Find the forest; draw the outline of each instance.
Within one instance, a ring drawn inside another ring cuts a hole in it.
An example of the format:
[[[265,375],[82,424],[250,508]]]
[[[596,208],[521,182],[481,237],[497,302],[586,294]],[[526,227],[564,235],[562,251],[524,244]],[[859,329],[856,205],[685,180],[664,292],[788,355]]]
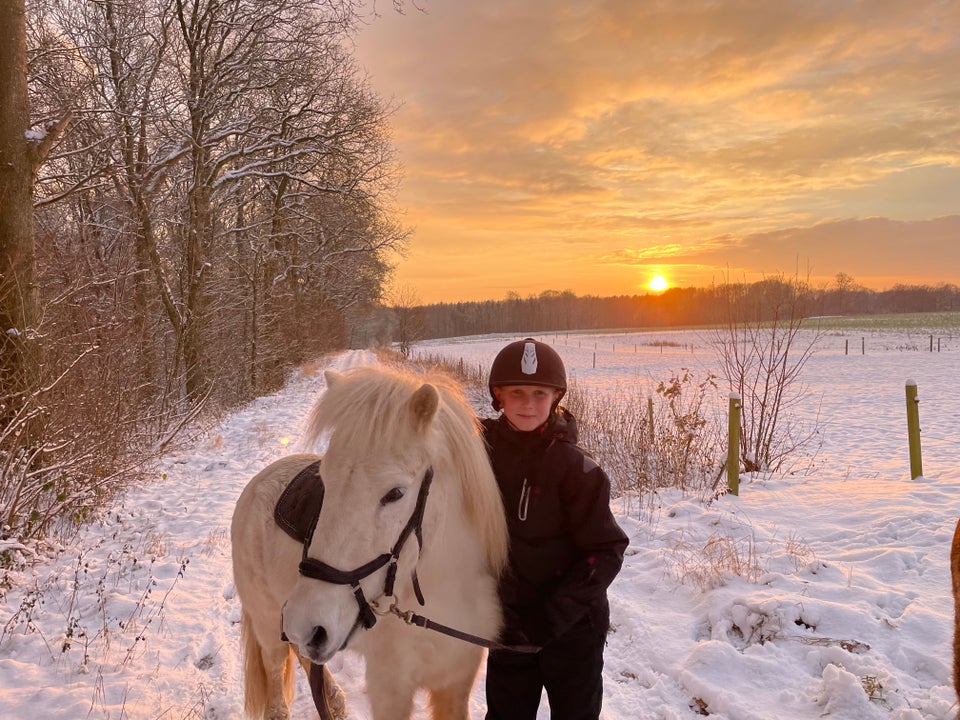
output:
[[[70,516],[79,520],[142,472],[184,427],[280,387],[293,367],[347,342],[347,328],[379,302],[397,252],[403,251],[408,235],[390,206],[398,175],[387,122],[394,108],[372,92],[349,51],[362,7],[351,0],[27,0],[5,0],[0,7],[0,199],[0,495],[0,523],[8,537],[36,537]]]

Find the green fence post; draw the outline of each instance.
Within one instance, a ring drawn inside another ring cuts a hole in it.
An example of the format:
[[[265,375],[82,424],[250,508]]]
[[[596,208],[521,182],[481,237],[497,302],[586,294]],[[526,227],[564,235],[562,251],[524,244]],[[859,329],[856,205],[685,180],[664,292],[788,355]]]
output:
[[[741,402],[740,394],[731,393],[729,397],[729,414],[727,471],[728,489],[734,495],[739,495],[739,451],[741,416],[740,418]]]
[[[906,404],[911,478],[914,479],[923,475],[921,446],[920,441],[919,404],[917,382],[909,378],[906,382]]]

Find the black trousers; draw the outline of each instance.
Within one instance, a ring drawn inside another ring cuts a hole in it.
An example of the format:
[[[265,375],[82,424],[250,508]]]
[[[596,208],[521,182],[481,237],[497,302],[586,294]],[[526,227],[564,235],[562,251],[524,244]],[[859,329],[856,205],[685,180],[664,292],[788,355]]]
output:
[[[602,681],[603,653],[607,627],[600,628],[587,616],[562,636],[548,643],[539,653],[529,654],[504,651],[491,651],[488,657],[486,679],[487,720],[535,720],[540,702],[542,689],[546,689],[549,703],[551,720],[598,720],[602,702]]]

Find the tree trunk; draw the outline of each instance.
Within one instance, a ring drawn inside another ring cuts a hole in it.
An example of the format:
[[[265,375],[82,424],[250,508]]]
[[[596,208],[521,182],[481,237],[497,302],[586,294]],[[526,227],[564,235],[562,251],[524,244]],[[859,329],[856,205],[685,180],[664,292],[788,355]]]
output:
[[[39,371],[39,347],[32,337],[38,313],[33,226],[33,200],[34,154],[26,136],[30,124],[27,84],[27,52],[25,32],[25,0],[0,0],[0,91],[0,231],[0,407],[0,427],[11,419],[32,389],[36,388]]]

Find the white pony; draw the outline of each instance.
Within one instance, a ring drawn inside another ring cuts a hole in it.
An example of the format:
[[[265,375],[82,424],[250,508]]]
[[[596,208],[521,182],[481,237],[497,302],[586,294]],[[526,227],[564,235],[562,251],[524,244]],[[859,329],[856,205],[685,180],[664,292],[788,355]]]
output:
[[[415,690],[427,689],[433,720],[467,720],[469,699],[483,653],[481,647],[406,623],[400,616],[414,609],[430,620],[482,638],[495,638],[502,619],[495,585],[507,559],[507,532],[501,500],[472,412],[451,380],[376,367],[359,367],[342,374],[326,372],[327,391],[313,408],[304,438],[309,448],[326,436],[330,440],[315,481],[323,484],[322,504],[313,534],[301,545],[275,523],[274,508],[292,478],[318,459],[318,455],[293,455],[273,463],[254,477],[239,497],[231,528],[235,585],[242,604],[246,712],[252,717],[288,718],[294,690],[295,657],[307,668],[324,665],[339,649],[352,648],[365,658],[367,691],[374,720],[406,720],[412,712]]]

